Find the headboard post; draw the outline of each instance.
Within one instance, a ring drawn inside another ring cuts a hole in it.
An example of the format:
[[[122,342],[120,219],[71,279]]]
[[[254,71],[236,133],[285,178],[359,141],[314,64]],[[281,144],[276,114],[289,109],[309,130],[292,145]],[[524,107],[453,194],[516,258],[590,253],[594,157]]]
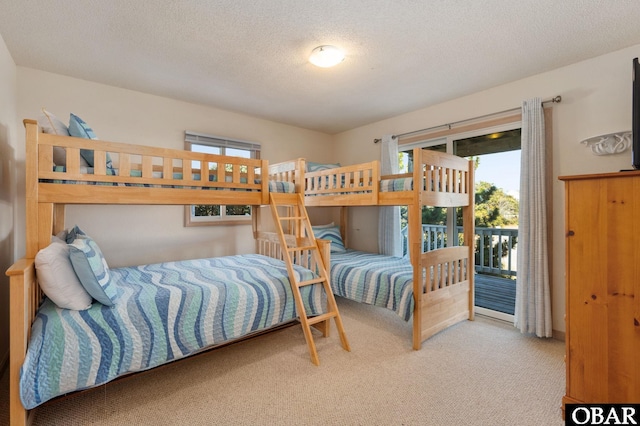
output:
[[[344,206],[340,206],[340,231],[344,246],[347,248],[349,247],[348,242],[348,207]]]
[[[269,204],[270,200],[269,199],[269,171],[268,160],[261,160],[261,171],[260,169],[261,177],[261,188],[262,200],[261,204],[266,205],[264,204]]]
[[[23,258],[18,261],[8,269],[6,273],[10,278],[9,296],[10,300],[9,306],[10,328],[9,383],[10,393],[9,400],[10,421],[12,425],[27,425],[28,415],[20,400],[20,369],[25,357],[31,324],[35,316],[35,312],[41,301],[41,294],[36,281],[34,260]]]
[[[34,258],[38,251],[38,166],[38,136],[39,130],[37,121],[30,119],[24,119],[24,123],[26,134],[26,156],[25,161],[26,177],[25,181],[26,191],[25,199],[26,203],[26,258]]]
[[[295,179],[295,193],[304,193],[304,189],[306,184],[305,181],[306,159],[302,158],[298,158],[296,161],[297,164],[296,167],[294,179]]]
[[[65,229],[65,204],[54,204],[53,232],[56,235]]]
[[[413,294],[415,306],[413,316],[413,349],[417,350],[421,349],[422,341],[422,315],[423,287],[424,283],[423,272],[421,264],[422,246],[422,210],[421,206],[422,194],[424,191],[423,185],[416,184],[422,181],[424,174],[423,169],[422,152],[421,148],[414,148],[413,153],[413,176],[414,188],[417,185],[418,189],[413,191],[412,200],[407,210],[408,214],[408,252],[413,269]]]
[[[38,242],[38,250],[45,248],[50,244],[52,235],[54,231],[54,207],[53,203],[37,203],[38,227],[37,234]]]

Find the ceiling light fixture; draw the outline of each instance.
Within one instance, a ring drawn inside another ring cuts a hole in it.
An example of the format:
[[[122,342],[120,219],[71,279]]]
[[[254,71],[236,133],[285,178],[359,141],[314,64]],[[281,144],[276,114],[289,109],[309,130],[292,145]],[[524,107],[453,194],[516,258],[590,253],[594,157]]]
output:
[[[319,46],[314,49],[313,50],[309,58],[309,61],[316,66],[325,68],[334,66],[338,64],[344,60],[345,56],[343,52],[335,46],[327,45],[322,45],[324,46]]]

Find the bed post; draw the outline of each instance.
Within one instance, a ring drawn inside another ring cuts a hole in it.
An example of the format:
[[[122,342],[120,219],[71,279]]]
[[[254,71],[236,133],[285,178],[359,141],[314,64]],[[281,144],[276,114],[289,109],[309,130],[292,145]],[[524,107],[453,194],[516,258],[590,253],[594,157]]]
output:
[[[24,123],[26,135],[26,149],[25,168],[26,174],[25,179],[26,193],[25,197],[26,207],[26,258],[34,258],[38,250],[38,177],[38,155],[37,150],[38,128],[37,121],[25,118]]]
[[[423,186],[415,183],[422,182],[423,173],[422,168],[423,161],[420,147],[413,150],[413,175],[414,189],[412,197],[411,204],[407,206],[408,216],[408,249],[411,263],[413,266],[413,295],[414,299],[413,322],[413,350],[420,350],[422,346],[422,311],[423,289],[424,280],[422,276],[421,253],[422,255],[422,230],[421,203]]]
[[[340,206],[340,231],[343,242],[345,248],[349,248],[348,241],[348,207],[344,206]]]
[[[26,352],[31,320],[40,301],[33,289],[36,285],[34,260],[23,258],[12,265],[6,272],[10,279],[10,304],[9,308],[10,328],[9,388],[9,412],[10,424],[23,426],[27,424],[28,413],[23,406],[20,400],[19,382],[20,378],[20,370],[24,360]]]
[[[267,160],[261,160],[261,170],[260,168],[261,177],[260,181],[261,185],[261,190],[262,198],[261,204],[265,205],[269,203],[269,169]]]
[[[295,192],[304,194],[306,186],[305,176],[306,166],[306,160],[303,158],[298,158],[296,161],[295,171],[294,172],[294,176]]]
[[[9,412],[10,424],[22,426],[28,424],[28,412],[21,403],[19,390],[20,370],[25,358],[31,323],[41,301],[42,295],[37,284],[34,259],[39,249],[40,242],[41,226],[39,220],[40,211],[38,199],[38,125],[36,120],[25,119],[24,122],[26,138],[25,176],[26,230],[26,256],[14,263],[6,272],[10,279],[9,286],[10,305],[9,310],[10,332],[9,383]],[[51,205],[51,219],[53,219],[53,206]],[[44,207],[43,212],[47,211],[48,207]]]
[[[56,235],[65,229],[65,204],[54,204],[53,207],[54,208],[53,215],[53,234]]]
[[[468,175],[466,181],[469,184],[467,189],[469,197],[468,205],[463,208],[463,232],[464,244],[468,246],[469,250],[469,255],[467,269],[467,275],[469,282],[469,320],[474,320],[475,294],[474,295],[475,274],[475,191],[474,169],[475,165],[474,160],[469,160]]]

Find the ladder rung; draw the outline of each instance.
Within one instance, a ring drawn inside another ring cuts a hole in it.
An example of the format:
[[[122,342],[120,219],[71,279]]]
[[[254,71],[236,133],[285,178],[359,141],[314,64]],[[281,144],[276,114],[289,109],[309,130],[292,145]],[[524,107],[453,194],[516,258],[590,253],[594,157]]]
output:
[[[289,217],[279,217],[280,220],[299,220],[306,219],[306,217],[304,216],[291,216]]]
[[[311,325],[336,317],[336,313],[337,312],[334,311],[312,317],[307,319],[307,320],[310,326]]]
[[[314,279],[303,281],[297,283],[298,287],[315,284],[317,283],[321,283],[325,281],[325,278],[320,277]]]
[[[287,251],[291,252],[296,251],[309,250],[313,250],[318,248],[315,246],[302,246],[300,247],[289,247],[288,246]]]

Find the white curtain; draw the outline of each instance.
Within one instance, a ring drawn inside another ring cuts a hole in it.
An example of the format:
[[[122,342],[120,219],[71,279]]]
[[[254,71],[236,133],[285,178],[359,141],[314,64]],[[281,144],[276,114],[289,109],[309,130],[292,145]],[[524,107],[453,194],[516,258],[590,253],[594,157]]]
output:
[[[381,206],[379,210],[378,239],[378,250],[382,254],[399,257],[403,256],[401,232],[400,229],[400,208],[396,206]],[[390,135],[384,135],[381,140],[381,174],[384,175],[398,173],[398,150],[397,139]]]
[[[517,269],[516,302],[514,324],[523,333],[534,333],[539,337],[552,337],[552,329],[548,264],[547,241],[546,192],[545,177],[546,173],[545,162],[545,137],[544,116],[541,98],[535,98],[524,101],[522,106],[521,169],[519,220],[517,252]]]

